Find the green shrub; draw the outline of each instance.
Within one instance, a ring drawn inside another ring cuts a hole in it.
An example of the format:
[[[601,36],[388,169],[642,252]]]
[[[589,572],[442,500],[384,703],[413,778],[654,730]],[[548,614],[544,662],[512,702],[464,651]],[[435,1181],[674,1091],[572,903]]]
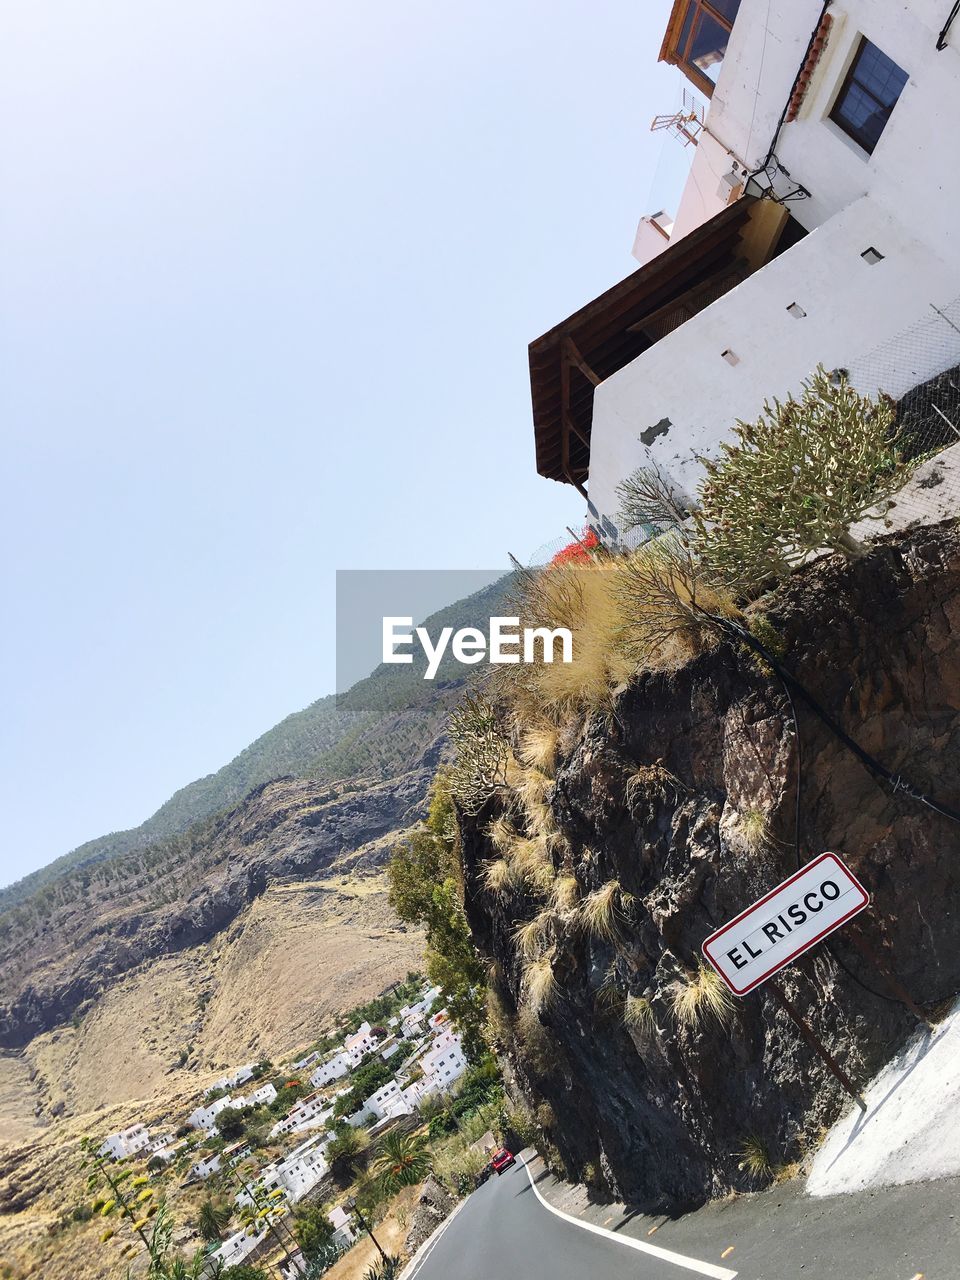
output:
[[[759,418],[753,423],[737,422],[734,443],[721,445],[720,459],[707,462],[707,475],[700,488],[700,506],[696,517],[698,546],[704,562],[727,581],[749,587],[786,574],[809,553],[825,548],[860,556],[865,549],[851,537],[847,529],[871,507],[903,485],[908,473],[897,452],[894,403],[885,398],[876,400],[860,395],[843,376],[833,378],[821,365],[804,384],[800,397],[766,402]]]

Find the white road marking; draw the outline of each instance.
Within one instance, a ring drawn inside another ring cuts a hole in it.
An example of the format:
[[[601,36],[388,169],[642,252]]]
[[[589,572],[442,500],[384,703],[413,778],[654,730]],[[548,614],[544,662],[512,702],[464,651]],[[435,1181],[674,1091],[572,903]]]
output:
[[[581,1220],[551,1205],[536,1186],[525,1157],[520,1156],[535,1195],[539,1201],[549,1212],[582,1229],[609,1239],[621,1245],[658,1258],[663,1261],[694,1272],[711,1280],[735,1280],[738,1273],[711,1263],[702,1261],[620,1234]]]

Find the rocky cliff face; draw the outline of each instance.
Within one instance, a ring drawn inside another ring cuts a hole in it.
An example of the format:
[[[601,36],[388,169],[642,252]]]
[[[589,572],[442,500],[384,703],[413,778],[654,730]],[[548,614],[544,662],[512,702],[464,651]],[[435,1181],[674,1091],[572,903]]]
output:
[[[834,1079],[763,988],[738,1002],[729,1017],[705,1015],[694,1024],[678,1015],[675,997],[692,981],[704,937],[796,869],[794,818],[799,758],[792,716],[779,682],[745,651],[725,642],[675,672],[645,674],[617,694],[612,715],[592,717],[564,732],[548,803],[562,839],[554,842],[556,870],[575,877],[582,896],[615,879],[625,894],[622,920],[610,939],[589,932],[575,910],[555,913],[550,958],[559,997],[540,1015],[531,1014],[515,929],[539,910],[529,897],[491,894],[481,875],[492,852],[485,831],[497,808],[463,822],[467,912],[479,946],[492,963],[506,1066],[570,1173],[648,1208],[675,1209],[751,1183],[740,1152],[748,1141],[767,1151],[773,1164],[793,1161],[847,1101]],[[932,1010],[960,987],[960,827],[876,780],[814,715],[800,706],[802,861],[828,849],[841,853],[874,897],[869,911],[785,972],[783,987],[850,1074],[863,1081],[915,1026],[876,969],[850,943],[853,932],[864,938],[922,1005]],[[864,748],[923,789],[960,808],[960,535],[943,526],[887,539],[862,561],[824,560],[799,573],[760,606],[782,641],[783,662]]]

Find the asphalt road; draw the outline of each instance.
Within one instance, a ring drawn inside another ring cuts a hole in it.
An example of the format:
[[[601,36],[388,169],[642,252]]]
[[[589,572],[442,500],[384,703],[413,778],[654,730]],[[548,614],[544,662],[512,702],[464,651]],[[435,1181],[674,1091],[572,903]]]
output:
[[[555,1183],[536,1161],[531,1168],[539,1190],[553,1206],[575,1211],[575,1223],[548,1209],[535,1192],[522,1164],[473,1192],[421,1258],[407,1280],[488,1280],[504,1273],[534,1280],[684,1280],[698,1276],[761,1280],[956,1280],[960,1273],[960,1180],[954,1179],[818,1200],[805,1196],[799,1183],[755,1195],[731,1198],[675,1220],[612,1212],[610,1207],[576,1204],[570,1191]],[[644,1251],[652,1246],[671,1253],[673,1261]]]
[[[526,1280],[676,1280],[697,1275],[732,1278],[736,1273],[717,1263],[707,1270],[691,1270],[636,1249],[629,1239],[610,1238],[558,1217],[540,1202],[522,1163],[490,1179],[469,1198],[410,1275],[410,1280],[487,1280],[500,1275],[521,1276]]]

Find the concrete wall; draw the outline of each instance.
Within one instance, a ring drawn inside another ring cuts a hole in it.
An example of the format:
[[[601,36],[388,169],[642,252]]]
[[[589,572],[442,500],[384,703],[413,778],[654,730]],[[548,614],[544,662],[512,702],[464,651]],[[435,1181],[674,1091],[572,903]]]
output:
[[[703,472],[697,454],[714,454],[736,420],[756,418],[766,399],[795,391],[819,362],[830,368],[855,366],[862,353],[893,340],[904,327],[932,316],[931,303],[944,307],[960,296],[960,268],[947,261],[871,196],[859,198],[785,253],[665,338],[597,388],[595,395],[589,488],[591,500],[601,513],[616,519],[618,483],[637,467],[656,465],[692,495]],[[932,344],[928,353],[912,353],[910,386],[942,370],[949,362],[945,346]],[[640,431],[667,418],[671,427],[648,448],[639,441]],[[871,246],[882,249],[884,260],[869,266],[860,255]],[[787,309],[794,303],[807,314],[798,319]],[[732,352],[737,363],[728,363],[723,352]]]

